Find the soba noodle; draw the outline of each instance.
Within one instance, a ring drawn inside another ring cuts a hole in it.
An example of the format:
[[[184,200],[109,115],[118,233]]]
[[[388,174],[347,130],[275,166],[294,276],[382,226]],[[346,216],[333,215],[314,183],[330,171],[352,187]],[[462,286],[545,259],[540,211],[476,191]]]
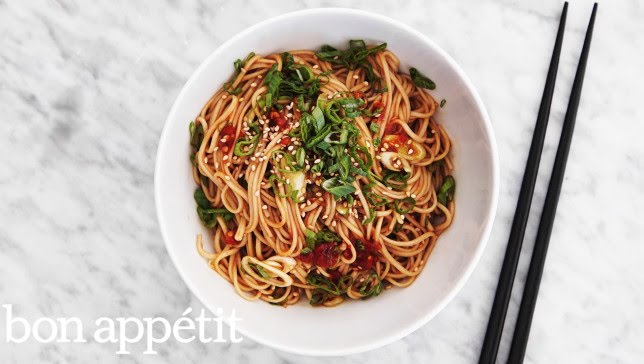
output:
[[[298,50],[265,56],[251,54],[243,61],[235,61],[236,75],[211,97],[191,125],[191,136],[194,180],[199,186],[195,193],[200,218],[212,231],[212,237],[197,236],[197,249],[212,269],[232,284],[239,295],[249,300],[261,300],[286,306],[298,302],[303,295],[313,305],[335,306],[348,298],[359,299],[379,295],[383,288],[410,286],[422,270],[441,233],[451,225],[454,209],[454,180],[450,175],[450,138],[433,117],[439,104],[423,88],[433,88],[433,82],[412,68],[412,76],[399,72],[399,59],[382,45],[378,48],[367,48],[362,41],[352,41],[349,50],[341,52],[325,45],[321,52]]]

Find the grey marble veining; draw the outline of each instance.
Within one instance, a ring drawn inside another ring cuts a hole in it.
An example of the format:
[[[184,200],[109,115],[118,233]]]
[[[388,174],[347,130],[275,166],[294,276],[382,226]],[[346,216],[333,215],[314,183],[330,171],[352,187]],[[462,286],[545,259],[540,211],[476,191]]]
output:
[[[92,323],[98,316],[163,316],[177,319],[186,307],[202,308],[181,280],[166,253],[156,222],[153,198],[153,170],[156,148],[165,117],[177,94],[195,67],[219,44],[251,24],[288,11],[321,6],[349,6],[385,14],[409,24],[430,37],[453,56],[476,85],[491,115],[499,147],[502,179],[498,215],[489,244],[474,274],[452,303],[427,325],[400,341],[368,353],[332,360],[343,363],[378,362],[399,363],[471,363],[477,360],[500,269],[558,21],[561,1],[328,1],[97,1],[89,2],[0,0],[0,215],[0,302],[14,304],[14,311],[25,318],[75,316]],[[576,129],[526,358],[528,363],[634,363],[644,361],[644,189],[644,108],[644,5],[637,0],[605,1],[600,5]],[[132,355],[118,358],[113,344],[7,344],[2,337],[0,363],[69,362],[166,362],[319,363],[331,361],[282,353],[245,339],[241,344],[180,344],[172,340],[161,346],[159,356]],[[549,129],[518,277],[518,284],[524,279],[575,69],[591,7],[591,1],[573,1],[571,6]],[[515,287],[499,358],[506,357],[522,286]]]

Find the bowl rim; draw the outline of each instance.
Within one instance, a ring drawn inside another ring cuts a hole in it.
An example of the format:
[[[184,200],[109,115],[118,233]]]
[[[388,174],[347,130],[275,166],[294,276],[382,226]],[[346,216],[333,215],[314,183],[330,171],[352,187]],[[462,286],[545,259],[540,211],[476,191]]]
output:
[[[463,273],[449,291],[433,309],[427,311],[422,318],[368,343],[357,346],[348,346],[342,349],[313,351],[305,350],[273,342],[263,337],[258,337],[244,328],[237,326],[237,331],[245,337],[266,346],[289,353],[313,356],[339,356],[361,353],[381,347],[399,340],[422,327],[446,307],[463,287],[478,264],[489,239],[495,218],[498,203],[500,178],[499,160],[495,134],[487,111],[472,82],[452,57],[423,33],[399,21],[383,15],[364,10],[336,7],[325,7],[293,11],[269,18],[255,24],[239,32],[215,48],[192,73],[177,95],[164,123],[155,157],[154,184],[154,195],[158,224],[166,249],[176,270],[193,295],[215,315],[216,310],[202,296],[190,281],[184,268],[179,264],[168,238],[167,224],[160,210],[161,194],[159,180],[159,172],[161,165],[160,152],[164,149],[168,135],[169,125],[179,106],[178,101],[182,99],[200,74],[214,58],[218,57],[221,50],[235,43],[239,39],[264,27],[287,19],[325,14],[339,14],[362,17],[396,27],[421,39],[438,53],[462,80],[482,117],[485,133],[489,140],[492,170],[491,183],[492,184],[490,205],[487,212],[482,233],[473,256]]]

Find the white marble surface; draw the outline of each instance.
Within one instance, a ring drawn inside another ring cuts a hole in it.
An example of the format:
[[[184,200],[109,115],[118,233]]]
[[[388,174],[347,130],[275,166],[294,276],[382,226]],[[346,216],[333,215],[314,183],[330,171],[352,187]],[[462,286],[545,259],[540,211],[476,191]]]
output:
[[[172,101],[195,67],[218,45],[247,26],[274,15],[310,7],[342,5],[375,11],[408,23],[435,40],[459,62],[479,90],[493,121],[500,153],[501,193],[497,218],[487,250],[472,277],[450,305],[426,326],[400,341],[369,353],[336,359],[332,362],[472,363],[477,361],[503,256],[560,11],[561,1],[328,1],[97,1],[89,2],[0,0],[0,224],[0,302],[14,304],[14,310],[25,318],[75,316],[91,322],[99,316],[163,316],[176,319],[187,306],[202,309],[173,268],[159,234],[153,200],[153,166],[158,138]],[[644,134],[644,5],[636,0],[603,2],[600,6],[576,130],[526,359],[530,363],[633,363],[644,362],[644,148],[641,141]],[[180,344],[170,340],[155,357],[136,354],[118,358],[111,344],[7,344],[1,332],[0,363],[71,362],[150,362],[323,363],[330,359],[307,358],[275,351],[246,339],[240,344]],[[590,1],[575,1],[571,4],[550,126],[518,278],[524,278],[567,101],[591,6]],[[510,335],[522,287],[515,287],[505,333]],[[502,342],[500,358],[506,358],[509,335]]]

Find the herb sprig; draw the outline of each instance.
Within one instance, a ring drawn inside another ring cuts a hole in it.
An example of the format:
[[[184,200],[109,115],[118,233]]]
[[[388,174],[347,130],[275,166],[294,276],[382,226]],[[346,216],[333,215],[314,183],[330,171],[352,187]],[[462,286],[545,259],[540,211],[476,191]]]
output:
[[[222,216],[226,222],[235,216],[225,208],[212,208],[212,207],[204,192],[201,188],[197,188],[194,193],[194,198],[197,204],[197,212],[204,226],[211,228],[215,227],[217,223],[217,217]]]
[[[353,70],[361,67],[365,72],[366,78],[372,85],[374,92],[381,93],[387,91],[387,87],[382,85],[382,80],[374,73],[373,68],[366,58],[386,49],[388,43],[383,43],[372,48],[368,48],[363,40],[349,40],[349,49],[343,50],[339,50],[329,45],[322,46],[320,51],[315,54],[318,58],[327,62],[343,66]]]

